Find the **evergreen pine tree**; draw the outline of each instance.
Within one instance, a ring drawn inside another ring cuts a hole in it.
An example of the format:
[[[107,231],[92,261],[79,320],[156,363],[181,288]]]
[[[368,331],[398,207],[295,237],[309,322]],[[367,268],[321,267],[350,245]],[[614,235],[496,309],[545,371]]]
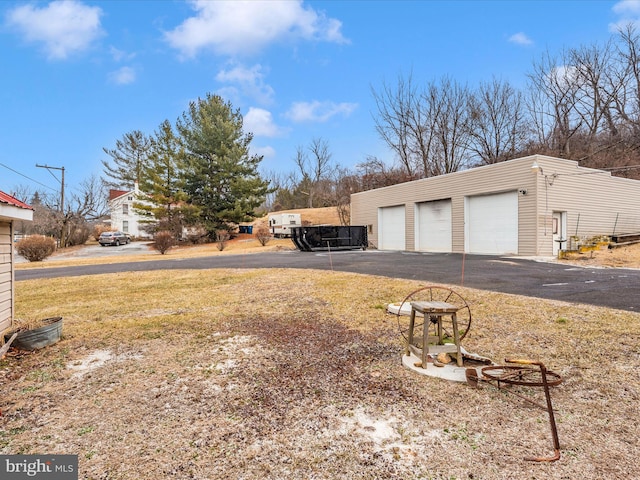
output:
[[[209,94],[204,98],[190,103],[189,108],[178,120],[177,127],[186,154],[185,173],[185,189],[191,203],[198,206],[200,222],[213,239],[217,230],[230,229],[233,224],[250,221],[256,217],[255,209],[262,203],[269,190],[268,182],[262,179],[256,170],[263,157],[249,154],[249,145],[252,139],[252,134],[243,132],[243,119],[241,114],[219,96]]]
[[[144,170],[148,161],[148,154],[151,143],[150,139],[138,129],[123,135],[122,139],[116,141],[116,147],[113,149],[103,148],[104,152],[111,157],[111,160],[102,160],[104,171],[103,181],[106,186],[117,189],[122,189],[133,190],[135,182],[141,183]]]
[[[180,237],[184,226],[192,222],[195,212],[195,208],[187,203],[187,196],[183,189],[184,159],[184,152],[179,139],[169,121],[165,120],[151,139],[148,154],[148,160],[144,166],[139,187],[141,193],[134,204],[134,208],[139,212],[149,217],[147,223],[151,224],[150,229],[155,231],[166,230],[171,232],[176,239]]]

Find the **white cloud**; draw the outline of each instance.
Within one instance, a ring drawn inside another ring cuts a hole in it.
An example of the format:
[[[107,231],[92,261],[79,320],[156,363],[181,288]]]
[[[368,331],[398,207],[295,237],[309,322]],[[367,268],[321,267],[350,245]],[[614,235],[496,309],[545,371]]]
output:
[[[216,80],[223,83],[229,83],[237,85],[239,87],[226,87],[221,90],[228,93],[239,94],[250,97],[261,104],[266,105],[272,102],[274,94],[273,88],[264,82],[264,73],[261,65],[255,65],[250,68],[240,65],[236,65],[228,70],[222,70],[216,76]]]
[[[620,15],[625,15],[629,14],[634,15],[640,15],[640,0],[623,0],[616,3],[612,8],[613,12]]]
[[[256,136],[269,137],[276,137],[283,134],[284,130],[276,125],[273,120],[271,112],[263,109],[251,107],[248,112],[243,118],[244,131],[251,132]]]
[[[110,46],[109,51],[114,61],[119,62],[125,60],[131,60],[135,58],[137,54],[133,53],[128,53],[124,51],[118,49],[112,46]]]
[[[134,69],[130,67],[125,66],[109,74],[109,80],[113,83],[120,85],[124,85],[133,83],[136,79],[136,73]]]
[[[640,0],[623,0],[616,3],[612,8],[613,12],[621,17],[617,22],[609,24],[609,30],[614,33],[630,25],[640,26]]]
[[[275,158],[276,154],[276,152],[274,148],[270,146],[256,147],[251,146],[250,151],[251,155],[257,155],[262,156],[266,159],[273,158]]]
[[[532,45],[533,41],[523,32],[519,32],[509,37],[508,41],[519,45]]]
[[[277,0],[267,1],[237,0],[233,1],[223,0],[216,1],[200,0],[192,0],[192,5],[196,13],[174,29],[165,33],[165,38],[172,47],[180,51],[183,56],[192,57],[202,50],[211,50],[217,54],[232,56],[255,54],[271,44],[288,39],[295,40],[299,39],[340,43],[348,42],[341,34],[341,21],[329,18],[312,8],[305,8],[301,0]]]
[[[98,38],[103,35],[100,23],[102,11],[99,7],[90,7],[75,0],[56,0],[41,9],[29,4],[19,6],[9,11],[6,18],[8,26],[15,29],[30,43],[42,44],[49,59],[65,59],[70,55],[87,49]]]
[[[217,80],[225,82],[230,82],[248,84],[254,84],[261,81],[264,76],[261,71],[262,69],[261,65],[255,65],[250,68],[245,67],[241,65],[238,65],[229,70],[223,70],[219,72],[216,78]]]
[[[575,66],[567,65],[561,65],[553,68],[547,75],[549,84],[557,85],[563,88],[567,88],[570,86],[575,85],[578,80],[579,74],[578,70]]]
[[[226,86],[216,90],[215,93],[235,105],[240,104],[242,100],[239,89],[233,86]]]
[[[294,103],[285,116],[296,123],[307,122],[325,122],[337,115],[349,116],[357,107],[357,104],[351,103],[336,103],[328,101],[323,102],[317,101],[311,102],[298,102]]]

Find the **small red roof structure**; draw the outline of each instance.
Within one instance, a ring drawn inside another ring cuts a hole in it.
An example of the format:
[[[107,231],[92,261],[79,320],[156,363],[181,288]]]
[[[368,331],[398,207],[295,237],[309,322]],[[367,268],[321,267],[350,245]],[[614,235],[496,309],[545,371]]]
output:
[[[32,221],[33,217],[34,209],[30,206],[10,195],[0,191],[0,221],[5,222],[12,222],[15,220],[21,220]]]
[[[129,190],[119,190],[111,189],[113,190],[109,190],[109,201],[110,201],[123,195],[132,192]]]
[[[10,195],[0,191],[0,203],[8,204],[9,206],[13,206],[26,209],[33,210],[33,208],[25,203],[21,201]]]

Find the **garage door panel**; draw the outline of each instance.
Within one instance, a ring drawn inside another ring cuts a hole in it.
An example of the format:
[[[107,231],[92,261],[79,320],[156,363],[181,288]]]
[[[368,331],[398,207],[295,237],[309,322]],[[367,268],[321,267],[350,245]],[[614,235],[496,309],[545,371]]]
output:
[[[417,204],[417,215],[416,236],[417,244],[416,249],[420,251],[443,252],[452,252],[451,199],[427,202]]]
[[[406,250],[405,235],[405,208],[402,204],[401,206],[385,207],[379,209],[379,223],[378,248],[381,250]]]
[[[518,252],[518,202],[517,191],[489,195],[469,197],[468,202],[468,252],[484,254],[502,254]]]

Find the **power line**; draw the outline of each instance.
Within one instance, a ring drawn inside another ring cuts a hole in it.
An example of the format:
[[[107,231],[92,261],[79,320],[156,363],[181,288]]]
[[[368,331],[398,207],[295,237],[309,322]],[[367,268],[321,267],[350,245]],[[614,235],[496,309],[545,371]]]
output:
[[[61,187],[60,208],[60,212],[64,214],[64,188],[65,186],[64,181],[65,171],[65,167],[55,167],[46,165],[42,165],[36,164],[36,168],[46,168],[57,181],[57,177],[51,172],[52,169],[61,171],[62,180],[60,181]],[[64,240],[64,235],[61,236],[61,241]]]
[[[0,162],[0,167],[3,167],[29,180],[30,181],[35,183],[58,194],[58,190],[54,188],[44,184],[36,180],[31,178],[24,174]],[[83,192],[77,188],[74,187],[70,187],[71,190],[77,193],[82,194]],[[49,172],[58,183],[61,183],[61,180],[56,177],[50,170]]]
[[[43,187],[53,191],[57,193],[57,190],[47,185],[43,184],[38,181],[31,178],[21,173],[6,165],[2,163],[0,163],[0,167],[1,166],[33,182]]]

